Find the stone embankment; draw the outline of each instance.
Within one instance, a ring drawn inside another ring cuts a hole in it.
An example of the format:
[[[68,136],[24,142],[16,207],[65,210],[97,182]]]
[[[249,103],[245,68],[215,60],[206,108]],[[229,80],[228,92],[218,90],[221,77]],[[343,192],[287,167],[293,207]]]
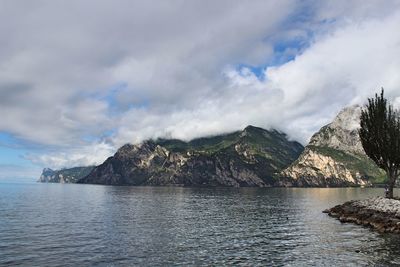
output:
[[[359,200],[353,200],[326,210],[322,212],[338,219],[344,223],[350,222],[365,226],[370,227],[382,233],[395,233],[400,234],[400,200],[393,199],[389,199],[382,197],[376,197],[371,199]]]

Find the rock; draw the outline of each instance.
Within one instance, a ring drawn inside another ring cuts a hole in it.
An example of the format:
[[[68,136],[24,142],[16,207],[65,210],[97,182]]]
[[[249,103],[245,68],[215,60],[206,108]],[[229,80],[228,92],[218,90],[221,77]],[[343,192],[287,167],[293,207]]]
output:
[[[319,132],[315,133],[310,140],[309,145],[321,147],[328,147],[336,149],[342,151],[351,152],[355,154],[364,154],[364,150],[360,141],[358,133],[360,116],[361,116],[361,107],[357,105],[353,106],[347,107],[340,111],[331,123],[321,128]]]
[[[397,217],[397,215],[400,211],[400,200],[390,199],[380,197],[368,199],[363,200],[351,201],[345,203],[323,211],[325,213],[332,217],[338,218],[339,221],[343,223],[349,223],[349,222],[371,227],[379,232],[400,233],[400,221]]]
[[[353,106],[344,109],[337,115],[333,122],[321,128],[318,132],[314,134],[303,152],[296,161],[287,168],[281,172],[281,176],[290,181],[293,185],[298,186],[332,187],[349,186],[366,186],[385,177],[385,173],[376,166],[365,154],[360,141],[358,133],[361,108],[358,106]]]

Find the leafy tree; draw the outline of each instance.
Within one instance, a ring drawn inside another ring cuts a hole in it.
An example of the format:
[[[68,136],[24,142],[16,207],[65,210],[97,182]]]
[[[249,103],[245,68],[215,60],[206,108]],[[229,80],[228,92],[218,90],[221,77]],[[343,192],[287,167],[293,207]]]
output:
[[[381,95],[375,94],[375,98],[368,99],[368,103],[362,111],[360,119],[360,128],[359,133],[362,145],[367,155],[381,168],[386,171],[388,178],[388,197],[393,199],[393,190],[397,178],[400,173],[400,117],[398,111],[393,109],[393,107],[384,96],[384,91],[382,87]]]

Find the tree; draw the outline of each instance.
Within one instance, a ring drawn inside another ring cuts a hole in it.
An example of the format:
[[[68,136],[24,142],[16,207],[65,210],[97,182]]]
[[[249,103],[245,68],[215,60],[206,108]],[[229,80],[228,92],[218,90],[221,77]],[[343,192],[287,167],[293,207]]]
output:
[[[381,168],[386,171],[388,179],[388,197],[393,199],[393,190],[397,178],[400,173],[400,117],[398,111],[393,109],[393,107],[384,96],[384,89],[382,88],[380,95],[375,94],[375,98],[368,99],[368,103],[362,110],[360,120],[360,127],[359,134],[361,142],[366,154]]]

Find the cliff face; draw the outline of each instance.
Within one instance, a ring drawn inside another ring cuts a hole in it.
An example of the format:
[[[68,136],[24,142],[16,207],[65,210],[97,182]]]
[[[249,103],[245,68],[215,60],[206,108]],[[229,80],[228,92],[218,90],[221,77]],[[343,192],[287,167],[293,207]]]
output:
[[[87,176],[81,179],[78,183],[86,183],[120,185],[170,185],[193,186],[229,186],[233,187],[248,186],[255,186],[260,187],[281,185],[279,181],[275,179],[275,174],[285,168],[298,157],[303,150],[303,146],[296,142],[292,142],[287,139],[286,135],[277,131],[269,131],[248,125],[243,131],[213,137],[196,139],[189,142],[185,142],[178,140],[167,140],[147,141],[138,145],[127,144],[120,148],[114,156],[107,159],[104,163],[97,167]]]
[[[77,167],[66,169],[58,170],[54,170],[47,168],[43,169],[43,171],[38,181],[38,182],[47,183],[76,183],[78,180],[87,175],[91,172],[94,167],[90,166],[91,167]]]
[[[323,127],[316,133],[312,137],[309,143],[310,146],[321,147],[329,147],[341,151],[348,152],[346,153],[365,155],[364,149],[363,148],[359,137],[358,130],[360,126],[359,122],[361,114],[361,107],[357,106],[350,106],[352,107],[347,107],[340,111],[333,121],[333,122]]]
[[[349,186],[368,185],[372,182],[382,182],[384,178],[384,172],[377,167],[366,155],[363,149],[358,133],[361,110],[360,106],[354,106],[343,109],[337,116],[333,122],[321,128],[320,131],[314,134],[304,151],[297,160],[280,174],[289,186],[316,186],[320,187],[339,186]]]

